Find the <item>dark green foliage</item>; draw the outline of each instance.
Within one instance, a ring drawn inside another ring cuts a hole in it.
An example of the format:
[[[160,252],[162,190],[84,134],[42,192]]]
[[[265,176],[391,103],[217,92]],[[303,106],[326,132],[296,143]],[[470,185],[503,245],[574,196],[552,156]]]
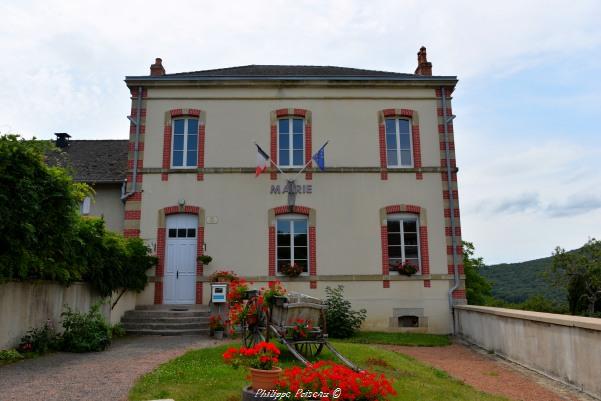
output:
[[[590,239],[581,249],[571,252],[566,252],[563,248],[557,247],[553,255],[552,265],[548,271],[548,276],[555,286],[567,289],[569,310],[573,314],[581,314],[586,313],[592,315],[601,310],[601,241]]]
[[[42,354],[52,350],[56,350],[58,347],[57,335],[54,329],[50,324],[46,323],[40,328],[34,328],[28,331],[21,339],[18,349],[21,353],[35,353]]]
[[[77,211],[79,203],[90,189],[83,184],[75,184],[64,169],[47,167],[44,161],[44,149],[50,147],[49,143],[38,141],[24,141],[13,135],[0,137],[0,233],[0,250],[0,279],[48,279],[68,283],[81,278],[81,272],[69,263],[72,252],[71,246],[73,232],[72,228],[78,218]]]
[[[18,352],[18,351],[11,349],[7,350],[0,350],[0,365],[7,363],[15,362],[24,358],[25,357]]]
[[[120,235],[106,231],[103,220],[96,218],[81,218],[78,211],[81,200],[92,192],[88,185],[75,183],[65,169],[58,167],[48,167],[44,160],[45,156],[59,151],[48,141],[26,141],[10,135],[0,137],[0,234],[0,280],[54,280],[66,285],[79,280],[88,281],[103,296],[108,296],[114,291],[121,289],[142,291],[147,282],[146,271],[156,263],[156,258],[149,255],[149,250],[139,238],[127,239]]]
[[[567,298],[567,293],[565,289],[552,286],[545,278],[545,272],[552,266],[552,257],[517,263],[503,264],[485,266],[480,269],[480,273],[493,285],[492,290],[492,296],[508,303],[520,303],[525,301],[529,298],[537,295],[544,294],[544,297],[557,304],[565,303]]]
[[[486,299],[492,296],[492,286],[480,273],[480,272],[484,266],[483,257],[474,257],[475,251],[474,244],[463,240],[463,262],[466,279],[466,297],[469,304],[476,305],[482,305],[486,304]]]
[[[325,304],[327,307],[325,314],[326,318],[327,330],[329,336],[335,338],[347,338],[353,336],[366,318],[366,310],[364,309],[357,311],[352,310],[350,301],[345,299],[343,293],[344,286],[340,285],[336,288],[326,287],[326,299]]]
[[[83,279],[88,282],[104,296],[108,296],[114,291],[120,289],[127,289],[139,292],[143,290],[148,280],[146,271],[155,265],[156,258],[148,255],[149,250],[140,238],[130,238],[126,239],[122,236],[106,230],[102,219],[94,218],[81,218],[77,225],[77,263],[83,267]]]
[[[126,334],[126,332],[122,324],[120,323],[114,324],[116,325],[111,326],[111,337],[113,338],[124,337]]]
[[[82,313],[74,311],[67,307],[65,312],[62,313],[64,331],[62,335],[61,349],[70,352],[87,352],[102,351],[111,344],[111,327],[104,319],[100,312],[100,304],[98,303],[91,307],[89,313]]]

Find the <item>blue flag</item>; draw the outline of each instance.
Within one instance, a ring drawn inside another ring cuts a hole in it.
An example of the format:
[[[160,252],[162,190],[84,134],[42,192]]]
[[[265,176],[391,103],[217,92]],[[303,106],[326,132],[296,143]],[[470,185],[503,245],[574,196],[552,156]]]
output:
[[[314,160],[321,171],[325,170],[325,146],[327,145],[327,141],[313,156],[312,159]]]

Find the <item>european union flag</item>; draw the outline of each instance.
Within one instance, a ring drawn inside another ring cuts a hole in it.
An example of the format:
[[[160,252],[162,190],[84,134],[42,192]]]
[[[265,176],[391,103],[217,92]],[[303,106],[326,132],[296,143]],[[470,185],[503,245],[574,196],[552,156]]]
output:
[[[321,171],[325,170],[325,146],[327,145],[327,141],[313,156],[312,159],[314,160]]]

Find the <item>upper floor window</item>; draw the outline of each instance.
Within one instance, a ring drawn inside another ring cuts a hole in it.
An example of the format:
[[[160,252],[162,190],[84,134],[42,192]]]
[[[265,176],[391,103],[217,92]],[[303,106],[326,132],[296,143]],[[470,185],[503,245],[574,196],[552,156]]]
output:
[[[173,132],[172,155],[172,167],[177,168],[197,167],[198,148],[198,118],[179,118],[173,120]]]
[[[413,167],[412,152],[411,124],[409,119],[401,118],[386,118],[385,122],[386,142],[387,167]]]
[[[308,272],[309,261],[308,237],[308,221],[305,216],[295,215],[284,215],[277,218],[276,224],[277,232],[276,246],[277,248],[277,260],[276,264],[278,273],[282,271],[282,266],[287,265],[292,265],[297,264],[302,266],[304,273]]]
[[[305,163],[305,121],[301,118],[289,117],[291,118],[282,118],[278,120],[278,162],[281,167],[302,167]]]
[[[388,250],[389,263],[391,267],[397,266],[406,262],[411,263],[419,269],[420,265],[419,244],[419,229],[418,216],[414,215],[396,214],[392,214],[387,216]]]

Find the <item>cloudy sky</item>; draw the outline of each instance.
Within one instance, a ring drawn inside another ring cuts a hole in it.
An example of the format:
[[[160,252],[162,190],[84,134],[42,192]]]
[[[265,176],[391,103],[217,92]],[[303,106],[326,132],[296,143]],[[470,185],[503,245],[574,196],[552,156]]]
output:
[[[50,138],[53,132],[66,131],[79,138],[126,138],[129,127],[125,117],[131,102],[122,78],[126,75],[145,75],[154,57],[162,57],[168,73],[249,64],[298,64],[335,65],[404,72],[413,72],[417,48],[425,44],[436,75],[459,75],[460,82],[454,94],[455,129],[460,176],[460,196],[464,239],[474,242],[487,263],[509,262],[548,256],[557,244],[569,249],[580,246],[590,237],[601,238],[601,32],[601,4],[598,0],[485,2],[481,1],[227,1],[52,1],[3,0],[0,4],[0,96],[0,133],[19,133],[27,137]]]

